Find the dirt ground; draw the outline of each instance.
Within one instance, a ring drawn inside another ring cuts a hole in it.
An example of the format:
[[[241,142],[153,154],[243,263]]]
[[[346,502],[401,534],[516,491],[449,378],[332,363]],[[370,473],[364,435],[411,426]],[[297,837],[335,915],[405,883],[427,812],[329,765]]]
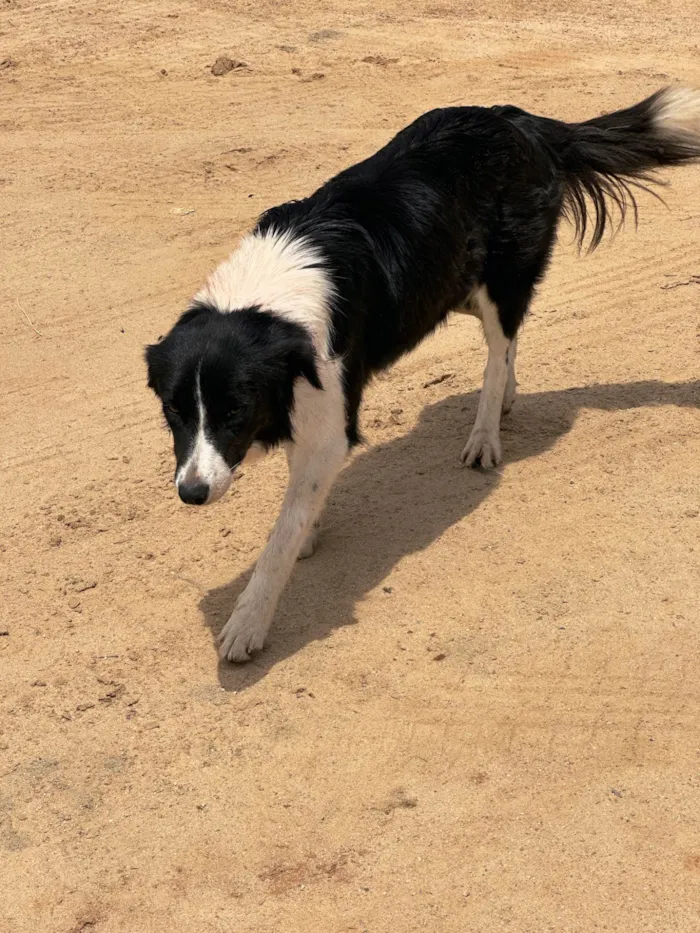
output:
[[[141,349],[167,329],[197,287],[263,208],[310,191],[331,174],[373,151],[419,112],[448,103],[511,103],[572,121],[629,104],[669,82],[700,84],[697,0],[605,2],[499,0],[493,3],[243,0],[82,2],[2,0],[0,11],[1,384],[0,827],[0,929],[5,933],[503,933],[683,933],[700,930],[699,484],[700,169],[676,170],[664,205],[643,197],[640,223],[586,259],[577,258],[567,227],[520,343],[521,396],[503,428],[505,466],[492,475],[461,469],[458,458],[474,417],[485,353],[476,321],[458,318],[371,388],[362,418],[368,444],[354,456],[331,495],[317,556],[296,567],[264,653],[246,667],[218,664],[214,642],[267,536],[283,491],[287,469],[280,455],[246,472],[223,502],[199,512],[181,505],[173,492],[170,441],[146,384]],[[246,64],[217,78],[209,69],[223,53]]]

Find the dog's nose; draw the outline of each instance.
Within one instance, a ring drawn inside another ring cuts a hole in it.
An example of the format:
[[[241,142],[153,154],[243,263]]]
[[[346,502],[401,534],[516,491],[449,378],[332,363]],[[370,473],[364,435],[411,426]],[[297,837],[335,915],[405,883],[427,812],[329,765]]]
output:
[[[181,483],[178,488],[179,495],[183,502],[194,505],[200,505],[205,503],[209,494],[209,486],[205,483]]]

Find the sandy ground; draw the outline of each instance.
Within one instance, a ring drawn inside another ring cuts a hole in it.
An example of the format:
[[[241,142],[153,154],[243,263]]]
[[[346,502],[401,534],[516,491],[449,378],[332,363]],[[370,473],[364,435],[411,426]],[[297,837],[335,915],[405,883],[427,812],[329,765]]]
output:
[[[545,0],[484,4],[283,0],[87,3],[2,0],[0,15],[1,378],[0,835],[0,929],[5,933],[503,933],[683,933],[700,930],[700,771],[698,382],[700,169],[677,170],[664,207],[644,197],[640,224],[586,260],[576,257],[567,228],[520,344],[521,396],[503,428],[505,467],[490,475],[461,469],[457,460],[474,416],[485,354],[476,321],[457,319],[370,390],[362,419],[369,443],[348,465],[329,501],[321,548],[294,572],[264,654],[244,668],[218,664],[213,642],[262,547],[283,493],[286,468],[280,455],[243,475],[225,501],[200,512],[181,506],[173,492],[170,441],[145,382],[141,348],[166,330],[204,277],[263,208],[310,191],[329,175],[374,150],[419,112],[446,103],[513,103],[565,119],[583,118],[630,103],[676,79],[700,86],[697,0],[616,3]],[[220,78],[209,71],[221,53],[247,63]]]

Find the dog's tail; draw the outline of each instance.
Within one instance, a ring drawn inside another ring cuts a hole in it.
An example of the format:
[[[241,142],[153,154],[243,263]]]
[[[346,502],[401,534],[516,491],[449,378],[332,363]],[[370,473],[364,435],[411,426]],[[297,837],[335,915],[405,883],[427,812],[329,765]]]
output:
[[[700,159],[700,91],[674,87],[662,90],[632,107],[575,124],[563,124],[556,121],[544,120],[538,124],[563,172],[565,180],[563,211],[574,223],[579,246],[583,245],[588,230],[592,230],[589,249],[593,250],[600,243],[617,207],[622,222],[628,209],[632,210],[636,222],[638,213],[633,189],[650,190],[650,186],[662,184],[653,173],[656,168],[681,164]]]

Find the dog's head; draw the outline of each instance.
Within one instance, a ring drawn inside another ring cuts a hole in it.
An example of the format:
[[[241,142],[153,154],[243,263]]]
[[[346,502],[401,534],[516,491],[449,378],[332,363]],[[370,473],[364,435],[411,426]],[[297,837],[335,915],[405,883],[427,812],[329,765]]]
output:
[[[173,436],[176,461],[175,482],[181,499],[188,504],[206,504],[220,499],[229,488],[234,470],[256,448],[268,449],[291,437],[294,382],[304,376],[316,388],[321,389],[311,338],[302,326],[254,307],[225,314],[206,304],[195,304],[161,341],[146,348],[148,383],[162,402],[164,414]]]

